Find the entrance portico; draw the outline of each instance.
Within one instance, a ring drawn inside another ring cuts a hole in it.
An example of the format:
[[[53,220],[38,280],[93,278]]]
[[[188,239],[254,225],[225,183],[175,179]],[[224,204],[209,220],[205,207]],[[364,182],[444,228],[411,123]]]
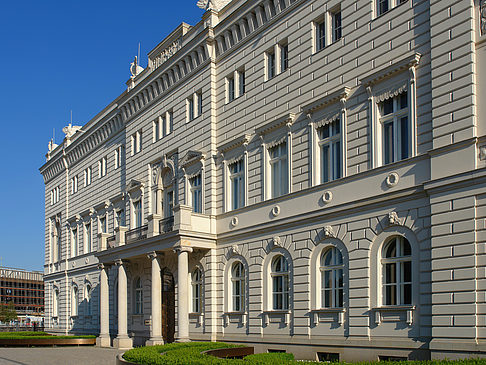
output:
[[[117,247],[98,253],[99,260],[103,262],[100,266],[100,332],[97,342],[99,346],[110,347],[110,337],[109,328],[110,318],[114,318],[115,314],[109,312],[110,302],[114,300],[115,293],[110,295],[109,287],[114,287],[114,279],[118,280],[117,307],[118,314],[115,319],[118,325],[115,338],[113,340],[113,347],[124,349],[133,347],[134,336],[147,339],[144,344],[149,345],[163,344],[174,341],[181,342],[190,341],[189,329],[190,287],[190,255],[194,252],[200,257],[213,248],[214,243],[210,242],[194,245],[187,240],[167,240],[163,243],[156,242],[155,237]],[[134,305],[130,300],[136,301],[136,291],[132,282],[141,275],[145,275],[141,281],[150,286],[150,300],[145,301],[143,311],[137,312]],[[109,275],[108,268],[114,264],[117,269],[111,271],[113,283],[109,283]],[[150,264],[150,276],[146,274]],[[154,240],[152,244],[146,242]]]

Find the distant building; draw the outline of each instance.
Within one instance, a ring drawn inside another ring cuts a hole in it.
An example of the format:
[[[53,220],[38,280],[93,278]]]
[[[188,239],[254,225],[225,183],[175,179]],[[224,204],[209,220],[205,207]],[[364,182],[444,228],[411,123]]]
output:
[[[82,127],[68,125],[61,145],[50,144],[46,162],[40,169],[45,181],[45,242],[46,326],[53,332],[99,333],[98,345],[125,348],[135,345],[194,340],[218,340],[253,345],[257,351],[289,351],[299,358],[330,360],[420,359],[486,356],[486,106],[481,103],[486,92],[486,1],[360,0],[201,0],[199,4],[211,7],[194,26],[183,23],[150,52],[145,70],[134,60],[127,89]]]
[[[42,317],[44,314],[44,290],[43,273],[35,271],[28,271],[21,269],[0,267],[0,305],[7,305],[12,302],[19,317]]]

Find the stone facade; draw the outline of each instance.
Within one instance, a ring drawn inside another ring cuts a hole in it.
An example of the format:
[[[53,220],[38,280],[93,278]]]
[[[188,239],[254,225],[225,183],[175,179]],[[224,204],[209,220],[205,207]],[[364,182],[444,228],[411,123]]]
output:
[[[57,332],[99,333],[99,345],[126,348],[143,343],[154,344],[173,340],[216,340],[254,344],[257,351],[287,350],[299,358],[348,361],[393,358],[423,359],[483,356],[486,350],[486,250],[484,245],[486,224],[486,131],[481,121],[486,112],[478,100],[486,84],[481,64],[486,64],[483,1],[460,2],[409,0],[277,0],[233,1],[198,3],[208,9],[195,27],[183,23],[149,53],[148,68],[142,69],[135,59],[126,91],[80,129],[71,125],[61,146],[50,145],[46,163],[41,169],[46,185],[46,326]]]

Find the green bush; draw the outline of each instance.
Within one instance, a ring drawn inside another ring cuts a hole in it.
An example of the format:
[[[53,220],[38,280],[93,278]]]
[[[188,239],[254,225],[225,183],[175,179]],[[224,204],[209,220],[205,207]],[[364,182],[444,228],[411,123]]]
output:
[[[0,332],[0,339],[24,339],[27,337],[30,339],[42,339],[55,337],[61,339],[86,339],[97,338],[93,335],[73,336],[56,336],[43,332]]]
[[[7,337],[9,337],[13,335],[16,336],[20,336],[24,337],[29,336],[48,336],[49,334],[45,332],[37,331],[39,332],[27,331],[23,332],[19,331],[21,332],[0,332],[0,338]]]
[[[175,343],[163,345],[135,348],[124,353],[123,358],[128,361],[139,364],[148,365],[253,365],[281,365],[322,364],[314,361],[295,361],[292,353],[268,353],[256,354],[247,356],[243,359],[222,359],[205,354],[200,352],[215,349],[241,347],[243,346],[218,342],[190,342],[188,343]],[[363,362],[352,364],[355,365],[462,365],[486,365],[486,360],[476,359],[470,359],[457,361],[448,360],[428,361],[410,361],[398,363],[394,361],[385,361]]]

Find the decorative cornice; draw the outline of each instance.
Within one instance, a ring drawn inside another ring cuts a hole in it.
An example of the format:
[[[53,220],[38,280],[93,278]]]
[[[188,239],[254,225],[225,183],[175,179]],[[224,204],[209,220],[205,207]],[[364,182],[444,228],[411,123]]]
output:
[[[347,99],[349,95],[351,90],[349,87],[345,86],[325,96],[315,100],[301,107],[301,111],[307,115],[314,113],[315,111],[323,108],[331,104],[339,102],[343,99]]]
[[[383,80],[395,74],[409,69],[418,65],[422,54],[414,52],[392,64],[388,66],[380,68],[376,71],[375,71],[361,79],[360,82],[363,86],[367,87]]]
[[[290,126],[292,125],[295,119],[295,114],[293,113],[288,113],[278,118],[277,118],[270,122],[260,127],[256,128],[255,129],[255,134],[262,136],[267,133],[285,125]]]
[[[190,150],[186,153],[186,154],[181,160],[180,162],[181,166],[186,167],[198,162],[199,162],[205,159],[204,153],[200,151]]]
[[[246,145],[250,142],[250,138],[251,138],[250,134],[245,134],[232,140],[224,144],[217,148],[220,153],[224,153],[238,147],[242,145]]]

